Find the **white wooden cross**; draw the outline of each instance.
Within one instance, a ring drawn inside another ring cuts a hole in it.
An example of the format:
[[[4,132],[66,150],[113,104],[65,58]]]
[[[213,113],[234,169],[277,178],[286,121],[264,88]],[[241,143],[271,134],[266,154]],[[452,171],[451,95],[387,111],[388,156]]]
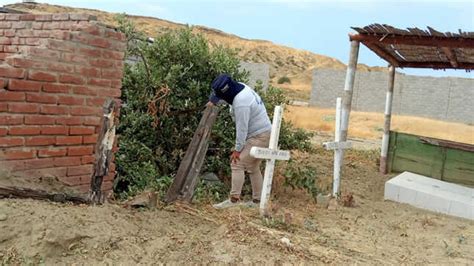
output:
[[[337,98],[336,105],[335,133],[335,142],[327,142],[323,143],[323,147],[324,147],[328,150],[334,150],[334,163],[333,186],[333,191],[332,195],[335,197],[339,196],[340,179],[342,159],[343,155],[343,150],[348,149],[352,147],[352,142],[340,142],[341,134],[341,107],[342,103],[341,98]]]
[[[255,158],[266,159],[266,164],[263,183],[262,190],[260,205],[260,211],[261,215],[265,215],[267,209],[271,191],[273,174],[276,160],[290,160],[290,151],[278,150],[278,143],[283,110],[282,106],[276,106],[274,112],[270,139],[269,144],[269,148],[253,147],[251,148],[250,155]]]

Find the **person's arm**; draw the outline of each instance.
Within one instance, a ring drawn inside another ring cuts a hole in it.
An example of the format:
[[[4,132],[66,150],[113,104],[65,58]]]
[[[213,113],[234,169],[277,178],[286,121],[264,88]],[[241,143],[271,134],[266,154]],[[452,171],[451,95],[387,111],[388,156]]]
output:
[[[248,106],[242,106],[240,107],[234,108],[235,121],[236,127],[236,136],[235,151],[240,152],[242,151],[245,145],[247,137],[248,131],[248,127],[250,116],[250,107]]]

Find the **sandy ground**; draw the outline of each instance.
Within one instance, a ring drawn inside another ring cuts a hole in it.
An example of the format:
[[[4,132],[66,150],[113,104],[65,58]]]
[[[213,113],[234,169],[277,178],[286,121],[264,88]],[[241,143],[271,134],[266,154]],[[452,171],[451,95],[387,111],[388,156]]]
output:
[[[389,177],[379,176],[375,162],[376,152],[351,151],[346,157],[342,185],[343,194],[354,193],[355,207],[332,206],[328,209],[317,204],[305,193],[281,187],[282,179],[279,174],[275,180],[272,219],[261,219],[256,209],[241,207],[224,210],[214,210],[209,204],[161,206],[153,210],[143,210],[129,209],[120,204],[108,204],[101,206],[78,206],[29,200],[0,199],[0,263],[5,264],[60,264],[113,265],[150,264],[159,262],[176,263],[222,263],[245,264],[249,263],[366,264],[444,264],[465,265],[474,264],[474,221],[446,216],[383,200],[383,184]],[[321,189],[328,190],[330,186],[332,153],[318,149],[316,155],[294,155],[311,162],[316,167]],[[288,238],[290,245],[283,243],[281,238]]]

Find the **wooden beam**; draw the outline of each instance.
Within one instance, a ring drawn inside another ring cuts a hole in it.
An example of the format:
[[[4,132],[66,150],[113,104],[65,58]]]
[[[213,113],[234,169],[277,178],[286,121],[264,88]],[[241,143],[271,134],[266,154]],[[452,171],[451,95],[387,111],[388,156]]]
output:
[[[208,148],[208,142],[212,128],[218,114],[218,107],[214,106],[207,106],[191,141],[181,162],[172,184],[168,190],[165,199],[166,203],[170,203],[178,200],[191,202],[194,194],[194,191],[199,181],[199,174],[205,158]]]
[[[472,38],[447,37],[427,36],[418,36],[408,35],[404,36],[398,35],[379,35],[357,34],[350,34],[349,36],[351,41],[359,41],[365,43],[363,44],[370,43],[395,44],[396,45],[410,45],[423,46],[438,47],[461,48],[468,48],[473,49],[474,45],[474,39]]]
[[[453,67],[450,62],[401,62],[399,66],[400,67],[405,68],[403,67],[412,68],[423,68],[444,69],[461,69],[470,70],[474,69],[474,63],[464,63],[458,62],[458,67]]]
[[[47,200],[55,202],[60,202],[62,203],[67,202],[71,202],[77,204],[90,204],[89,200],[84,197],[69,194],[65,193],[53,193],[42,190],[26,188],[6,186],[4,187],[0,186],[0,198],[29,198],[39,200]]]
[[[449,60],[451,64],[454,68],[458,68],[459,66],[456,56],[453,50],[447,47],[441,47],[441,49],[446,56]]]
[[[389,63],[393,66],[398,67],[399,65],[399,61],[394,56],[389,53],[384,49],[377,44],[375,43],[364,43],[365,47],[366,46],[375,53],[383,59]]]

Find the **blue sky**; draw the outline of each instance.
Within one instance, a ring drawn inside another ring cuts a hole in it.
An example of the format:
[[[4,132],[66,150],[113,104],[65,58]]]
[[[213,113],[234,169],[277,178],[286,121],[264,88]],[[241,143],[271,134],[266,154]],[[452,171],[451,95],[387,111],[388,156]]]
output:
[[[334,1],[324,0],[234,0],[206,1],[194,0],[154,1],[146,0],[136,1],[114,0],[52,0],[48,1],[36,1],[71,6],[98,9],[113,12],[123,12],[131,14],[152,16],[177,22],[195,25],[202,25],[215,28],[247,38],[269,40],[273,42],[337,58],[343,62],[347,62],[349,48],[348,35],[351,31],[350,26],[362,26],[374,23],[384,23],[403,28],[416,26],[422,28],[429,26],[441,31],[456,31],[460,29],[467,31],[474,31],[474,0],[451,1],[423,0],[414,1],[404,0],[395,1],[357,0]],[[474,74],[463,71],[442,71],[405,69],[401,72],[422,75],[474,77]],[[386,66],[385,62],[362,46],[358,62],[374,66]],[[9,0],[0,0],[0,5],[17,2]]]

